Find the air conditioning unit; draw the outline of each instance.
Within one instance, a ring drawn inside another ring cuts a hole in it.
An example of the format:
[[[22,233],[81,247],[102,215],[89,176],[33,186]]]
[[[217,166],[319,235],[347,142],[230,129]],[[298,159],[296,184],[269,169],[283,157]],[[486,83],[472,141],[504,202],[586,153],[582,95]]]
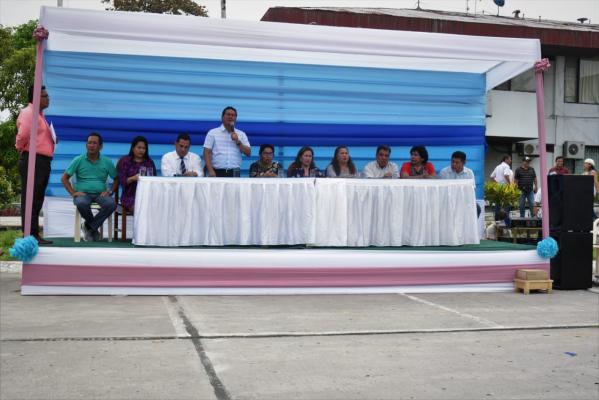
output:
[[[519,155],[524,156],[539,156],[540,152],[539,146],[538,143],[516,143],[516,151]]]
[[[585,145],[584,142],[566,141],[563,145],[563,154],[564,158],[571,159],[584,159],[584,149]]]

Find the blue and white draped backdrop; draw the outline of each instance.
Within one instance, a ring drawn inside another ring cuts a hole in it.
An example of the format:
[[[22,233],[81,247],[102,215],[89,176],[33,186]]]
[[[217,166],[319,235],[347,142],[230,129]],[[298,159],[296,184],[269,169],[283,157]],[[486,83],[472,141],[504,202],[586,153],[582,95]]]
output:
[[[158,166],[161,155],[172,150],[177,133],[188,132],[192,135],[192,150],[201,154],[206,131],[220,124],[220,113],[225,106],[232,105],[238,110],[238,127],[247,133],[254,148],[253,157],[244,161],[244,170],[257,158],[257,145],[269,142],[277,147],[277,159],[288,166],[301,146],[308,145],[315,149],[317,165],[324,170],[336,145],[345,144],[360,168],[374,157],[376,145],[386,144],[392,147],[391,159],[398,163],[409,160],[409,147],[418,144],[426,145],[437,170],[447,165],[452,151],[461,150],[467,152],[467,165],[476,172],[478,198],[482,195],[484,160],[486,91],[490,86],[532,66],[535,46],[529,41],[516,39],[530,54],[508,61],[494,55],[489,43],[480,43],[479,55],[472,56],[472,48],[464,56],[451,51],[466,45],[462,36],[256,22],[211,20],[199,18],[59,9],[43,7],[41,21],[51,32],[44,55],[44,82],[51,96],[51,105],[47,113],[61,139],[57,148],[49,190],[51,195],[63,195],[60,176],[72,158],[84,151],[87,135],[93,131],[101,132],[105,141],[103,153],[116,160],[127,152],[133,136],[144,135],[150,143],[150,154]]]

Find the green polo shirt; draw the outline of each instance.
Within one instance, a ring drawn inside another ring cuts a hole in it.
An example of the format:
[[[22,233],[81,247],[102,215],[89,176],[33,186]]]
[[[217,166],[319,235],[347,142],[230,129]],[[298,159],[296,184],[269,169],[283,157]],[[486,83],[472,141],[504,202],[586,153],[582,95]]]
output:
[[[71,176],[75,176],[76,180],[74,187],[75,191],[90,193],[100,193],[107,190],[107,177],[116,178],[117,172],[113,162],[108,158],[100,155],[94,164],[88,158],[86,153],[75,158],[70,164],[66,170],[67,175]]]

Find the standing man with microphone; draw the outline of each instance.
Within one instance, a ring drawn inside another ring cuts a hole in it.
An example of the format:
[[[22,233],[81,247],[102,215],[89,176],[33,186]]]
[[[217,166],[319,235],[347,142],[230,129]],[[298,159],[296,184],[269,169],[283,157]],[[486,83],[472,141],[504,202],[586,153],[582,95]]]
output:
[[[239,129],[235,129],[235,125],[237,117],[237,112],[235,108],[228,106],[222,112],[221,118],[222,122],[221,126],[210,130],[207,134],[204,144],[204,158],[208,177],[240,177],[241,155],[251,156],[251,147],[246,134]]]

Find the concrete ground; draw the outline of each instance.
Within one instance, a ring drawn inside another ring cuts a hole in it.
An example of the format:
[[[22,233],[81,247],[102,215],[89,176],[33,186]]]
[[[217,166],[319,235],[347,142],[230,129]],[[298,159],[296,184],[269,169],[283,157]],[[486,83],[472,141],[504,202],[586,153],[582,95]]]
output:
[[[555,291],[551,293],[474,293],[299,296],[128,297],[120,296],[20,296],[20,272],[6,267],[0,275],[0,399],[432,399],[599,399],[599,294],[592,291]]]

